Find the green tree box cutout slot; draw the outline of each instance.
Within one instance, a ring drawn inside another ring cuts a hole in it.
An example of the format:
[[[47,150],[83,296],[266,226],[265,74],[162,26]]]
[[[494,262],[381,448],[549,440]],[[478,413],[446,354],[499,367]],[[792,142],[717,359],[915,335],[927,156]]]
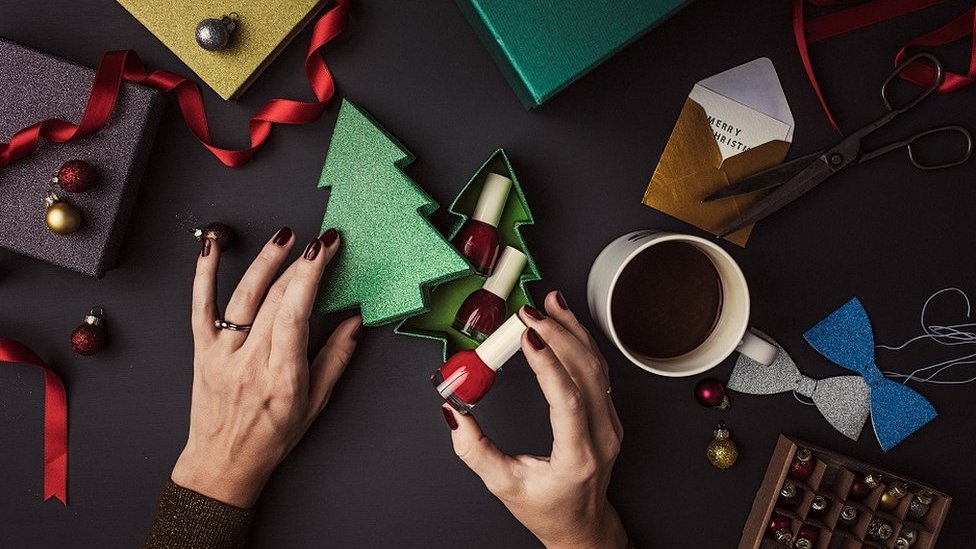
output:
[[[507,177],[513,181],[498,227],[501,246],[511,246],[526,254],[527,261],[517,285],[507,300],[508,314],[513,314],[523,305],[533,303],[525,287],[527,283],[540,280],[541,275],[520,231],[520,226],[533,224],[534,220],[516,175],[504,151],[500,149],[493,153],[461,191],[447,211],[459,218],[450,233],[449,238],[453,238],[470,216],[480,195],[487,174],[496,173]],[[486,278],[476,273],[438,285],[431,293],[428,312],[404,320],[396,329],[397,334],[442,341],[444,359],[462,349],[474,349],[478,344],[451,327],[457,310],[468,295],[482,286]]]
[[[354,103],[343,100],[318,186],[331,189],[321,230],[335,228],[340,232],[342,244],[325,277],[317,300],[317,311],[327,313],[360,307],[365,326],[376,326],[397,321],[425,311],[430,287],[468,275],[472,272],[467,262],[429,222],[428,217],[439,205],[401,170],[415,159],[397,140]]]

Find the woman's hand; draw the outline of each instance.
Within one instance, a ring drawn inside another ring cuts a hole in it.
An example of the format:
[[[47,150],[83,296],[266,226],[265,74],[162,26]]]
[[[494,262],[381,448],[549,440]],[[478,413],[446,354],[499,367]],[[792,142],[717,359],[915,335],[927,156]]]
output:
[[[487,488],[549,549],[625,548],[628,543],[628,537],[615,510],[606,497],[614,462],[619,452],[623,431],[611,399],[607,364],[589,333],[577,320],[560,293],[551,292],[545,302],[549,318],[529,306],[518,313],[529,329],[522,335],[522,348],[549,404],[553,436],[551,457],[524,455],[510,456],[503,453],[485,436],[472,416],[458,414],[446,404],[443,411],[452,431],[453,445],[457,454],[484,482]]]
[[[357,316],[342,321],[310,367],[308,361],[308,322],[323,270],[339,248],[339,236],[334,229],[311,241],[300,256],[281,276],[277,275],[294,244],[293,232],[286,227],[277,232],[250,266],[233,293],[223,319],[236,324],[254,323],[250,332],[215,329],[214,320],[220,318],[216,303],[216,276],[220,254],[217,244],[204,239],[193,285],[192,325],[194,337],[194,369],[188,441],[171,474],[174,483],[237,507],[248,508],[254,504],[270,474],[298,442],[328,401],[334,386],[352,356],[361,327],[361,318]]]

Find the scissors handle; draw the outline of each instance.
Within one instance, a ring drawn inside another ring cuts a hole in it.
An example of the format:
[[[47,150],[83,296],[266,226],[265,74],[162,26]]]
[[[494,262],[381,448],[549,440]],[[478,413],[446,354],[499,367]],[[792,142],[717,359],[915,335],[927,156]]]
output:
[[[971,134],[965,127],[954,125],[934,128],[919,132],[903,140],[891,143],[885,146],[863,153],[859,160],[863,162],[877,157],[897,149],[906,148],[911,162],[919,170],[936,170],[961,165],[969,159],[973,150],[973,139]],[[958,158],[935,164],[924,163],[918,159],[912,145],[924,138],[940,134],[961,134],[966,149]]]
[[[908,57],[903,63],[899,64],[883,83],[881,90],[881,96],[886,108],[893,114],[897,115],[909,110],[933,93],[941,84],[944,78],[944,70],[939,60],[932,54],[921,52]],[[892,82],[911,65],[920,61],[924,61],[932,68],[932,81],[914,97],[905,104],[898,106],[894,105],[889,97],[888,90]]]

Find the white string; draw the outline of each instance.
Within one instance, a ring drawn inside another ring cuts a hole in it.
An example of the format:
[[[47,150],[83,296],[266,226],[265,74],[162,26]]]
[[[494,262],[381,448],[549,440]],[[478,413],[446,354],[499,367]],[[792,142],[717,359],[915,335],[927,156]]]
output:
[[[932,301],[943,293],[954,292],[962,296],[966,305],[966,318],[971,318],[972,309],[969,297],[963,290],[955,287],[948,287],[935,292],[925,302],[920,313],[920,323],[923,334],[910,338],[900,345],[893,346],[885,345],[879,345],[875,347],[890,350],[900,350],[918,341],[929,340],[944,346],[971,345],[976,343],[976,331],[972,331],[976,326],[976,322],[970,322],[950,325],[932,324],[927,324],[925,320],[927,309]],[[940,374],[956,366],[976,364],[976,352],[967,355],[940,362],[919,368],[908,374],[885,370],[883,374],[891,378],[902,379],[902,384],[911,381],[947,385],[967,384],[976,381],[976,376],[965,380],[948,380],[934,379]]]

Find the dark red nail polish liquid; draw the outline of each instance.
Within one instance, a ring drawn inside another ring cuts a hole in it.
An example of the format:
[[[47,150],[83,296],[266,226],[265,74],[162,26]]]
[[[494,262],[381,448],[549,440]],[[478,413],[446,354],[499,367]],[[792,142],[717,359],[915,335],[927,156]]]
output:
[[[461,414],[467,414],[487,393],[492,387],[497,370],[520,349],[521,337],[526,328],[517,315],[512,315],[490,336],[477,349],[460,351],[454,355],[431,376],[431,381],[442,398]]]
[[[500,326],[507,316],[507,308],[506,301],[518,280],[526,264],[526,256],[520,251],[508,245],[501,253],[492,275],[485,280],[482,288],[471,293],[461,305],[452,324],[453,328],[472,339],[482,342]]]
[[[486,178],[482,190],[471,217],[452,240],[452,243],[459,252],[470,261],[478,272],[490,277],[499,253],[499,237],[497,227],[513,182],[508,178],[491,172]]]

